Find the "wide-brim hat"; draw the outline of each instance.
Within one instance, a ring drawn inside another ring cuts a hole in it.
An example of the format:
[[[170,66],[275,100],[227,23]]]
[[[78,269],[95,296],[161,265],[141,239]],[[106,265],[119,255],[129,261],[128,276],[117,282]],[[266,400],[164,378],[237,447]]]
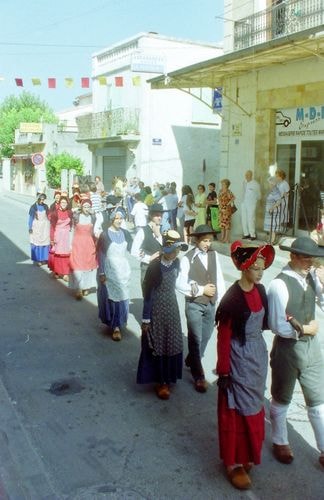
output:
[[[156,213],[163,213],[164,211],[163,205],[158,203],[154,203],[148,207],[148,210],[149,214]]]
[[[191,237],[194,236],[198,237],[209,234],[215,235],[216,233],[210,226],[206,224],[202,224],[202,225],[197,226],[195,230],[190,235]]]
[[[274,259],[275,254],[275,250],[273,246],[269,244],[258,246],[244,246],[241,241],[234,241],[231,246],[231,257],[234,264],[237,269],[242,271],[250,268],[258,258],[262,258],[264,260],[265,268],[266,270],[271,265]]]
[[[303,255],[311,257],[324,257],[324,247],[317,244],[312,238],[308,237],[299,237],[295,239],[291,238],[286,238],[281,240],[279,247],[281,250],[288,251],[295,254]]]
[[[167,253],[167,254],[171,253],[177,249],[184,251],[188,250],[188,245],[181,241],[181,239],[180,235],[177,231],[173,230],[170,230],[163,233],[162,238],[162,247],[163,253]]]
[[[107,197],[106,195],[106,200],[107,208],[115,207],[120,201],[121,198],[114,195],[108,195]]]

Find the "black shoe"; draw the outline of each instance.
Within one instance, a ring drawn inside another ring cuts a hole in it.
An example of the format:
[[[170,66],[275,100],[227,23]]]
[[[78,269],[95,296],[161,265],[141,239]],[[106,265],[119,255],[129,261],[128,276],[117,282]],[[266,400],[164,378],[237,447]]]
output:
[[[250,235],[243,235],[242,239],[250,239],[251,238]]]
[[[191,367],[190,359],[188,355],[185,359],[185,366],[189,368]]]
[[[252,235],[249,239],[251,240],[249,241],[253,241],[257,239],[256,236],[252,237]]]

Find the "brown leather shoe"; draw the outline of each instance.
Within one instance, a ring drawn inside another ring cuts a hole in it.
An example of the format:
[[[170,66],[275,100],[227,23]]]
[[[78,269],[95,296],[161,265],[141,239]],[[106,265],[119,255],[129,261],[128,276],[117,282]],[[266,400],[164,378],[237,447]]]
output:
[[[197,379],[199,380],[195,380],[195,388],[197,392],[204,393],[207,391],[208,387],[207,381],[204,379]]]
[[[321,454],[319,458],[319,461],[320,465],[324,467],[324,454]]]
[[[120,328],[115,328],[112,334],[112,339],[115,341],[121,341],[122,337],[121,333],[119,329]]]
[[[229,480],[234,487],[241,490],[246,490],[251,488],[252,484],[251,480],[250,479],[243,466],[238,466],[231,470],[227,469],[227,475]]]
[[[161,384],[156,387],[156,393],[159,398],[164,400],[168,400],[170,396],[170,390],[168,385],[166,384]]]
[[[293,461],[294,457],[293,453],[289,445],[281,445],[273,444],[273,454],[276,459],[280,462],[285,464],[289,464]]]

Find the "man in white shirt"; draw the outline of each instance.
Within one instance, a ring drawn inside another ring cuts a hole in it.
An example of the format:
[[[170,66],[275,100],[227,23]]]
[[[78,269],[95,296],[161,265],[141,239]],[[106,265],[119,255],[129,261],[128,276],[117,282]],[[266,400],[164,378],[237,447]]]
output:
[[[245,180],[243,186],[243,199],[241,205],[241,218],[243,233],[243,239],[248,239],[252,240],[252,241],[256,239],[255,222],[255,217],[257,201],[261,199],[261,195],[260,186],[258,182],[253,179],[253,174],[251,170],[247,170],[245,174]]]
[[[144,228],[147,224],[148,208],[146,204],[141,200],[141,194],[139,193],[134,194],[135,203],[131,212],[131,215],[133,216],[134,224],[137,232],[140,228]]]
[[[324,299],[324,266],[315,269],[314,257],[324,257],[324,247],[319,247],[310,237],[299,237],[287,246],[284,241],[279,247],[283,250],[290,251],[290,262],[270,284],[268,292],[269,318],[269,326],[275,335],[270,358],[272,373],[270,418],[272,426],[272,432],[273,452],[276,459],[283,463],[288,464],[293,461],[293,453],[289,445],[286,417],[297,379],[301,386],[307,408],[308,416],[314,432],[317,445],[320,452],[319,461],[324,468],[324,361],[321,352],[321,347],[317,337],[319,326],[315,318],[315,305],[316,301],[323,309]]]
[[[187,321],[188,333],[188,355],[185,361],[186,366],[190,368],[194,381],[195,388],[198,392],[205,393],[208,387],[205,376],[201,360],[214,329],[216,306],[218,304],[225,292],[225,283],[217,252],[211,249],[211,245],[214,239],[215,232],[207,225],[199,225],[191,236],[196,238],[195,247],[184,255],[180,262],[180,270],[176,285],[177,290],[185,295],[186,299],[185,312]]]

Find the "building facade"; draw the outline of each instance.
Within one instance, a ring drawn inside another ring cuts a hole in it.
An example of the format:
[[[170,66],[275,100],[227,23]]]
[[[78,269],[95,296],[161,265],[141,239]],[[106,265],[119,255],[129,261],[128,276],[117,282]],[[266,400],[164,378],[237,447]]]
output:
[[[242,183],[246,169],[254,170],[255,178],[261,183],[263,196],[258,211],[258,227],[260,232],[263,227],[264,208],[268,187],[267,179],[277,167],[285,171],[290,187],[290,233],[303,234],[312,230],[319,216],[319,210],[324,193],[324,93],[323,74],[324,68],[324,13],[322,0],[288,0],[281,2],[232,0],[225,3],[225,24],[224,55],[201,65],[194,65],[168,74],[168,87],[173,88],[184,88],[190,83],[192,87],[207,86],[220,88],[222,93],[223,119],[221,135],[221,175],[230,179],[239,204],[242,194]],[[153,88],[163,89],[166,82],[155,78],[152,82]],[[234,217],[235,233],[241,232],[239,217]]]
[[[220,150],[219,146],[221,118],[212,111],[212,89],[198,89],[194,98],[188,92],[170,89],[163,92],[154,92],[146,81],[155,74],[162,75],[184,65],[213,58],[223,52],[219,46],[169,38],[153,33],[142,33],[108,48],[94,55],[92,61],[93,95],[93,112],[77,118],[78,130],[78,141],[87,145],[92,153],[92,173],[102,177],[106,190],[110,191],[113,176],[128,178],[136,177],[150,185],[157,182],[175,181],[179,187],[185,183],[196,184],[208,179],[212,180],[219,165]]]

